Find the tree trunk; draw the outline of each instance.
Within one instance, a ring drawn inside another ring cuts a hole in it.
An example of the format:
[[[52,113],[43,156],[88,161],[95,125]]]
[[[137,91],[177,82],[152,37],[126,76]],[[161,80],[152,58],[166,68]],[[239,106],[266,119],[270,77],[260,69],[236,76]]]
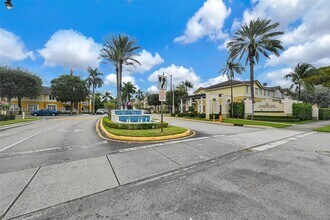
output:
[[[93,85],[93,109],[92,112],[93,110],[92,114],[95,114],[95,85]]]
[[[255,99],[254,94],[254,64],[253,59],[250,58],[250,82],[251,92],[252,108],[251,120],[253,120],[254,108]]]
[[[233,92],[232,77],[232,75],[230,80],[231,86],[231,117],[234,118],[234,107]]]
[[[22,114],[22,107],[21,102],[22,98],[20,97],[18,97],[18,104],[19,110],[19,114]]]
[[[118,64],[116,64],[116,71],[117,87],[117,94],[116,107],[117,109],[121,109],[121,88],[120,84],[121,86],[120,74],[118,66]]]
[[[71,108],[70,112],[71,116],[73,113],[73,109],[74,105],[73,101],[70,101],[70,110]]]
[[[118,98],[119,97],[119,98],[120,108],[121,109],[123,108],[122,101],[122,93],[121,95],[122,91],[122,75],[123,61],[120,61],[119,64],[119,96],[118,95],[117,93]]]
[[[301,99],[301,86],[299,83],[298,88],[298,101],[302,100]]]

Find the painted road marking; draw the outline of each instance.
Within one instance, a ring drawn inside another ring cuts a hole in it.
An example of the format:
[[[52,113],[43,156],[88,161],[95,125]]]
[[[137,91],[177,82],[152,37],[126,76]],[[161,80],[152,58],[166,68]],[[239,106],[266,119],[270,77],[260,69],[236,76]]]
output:
[[[48,129],[37,133],[23,139],[8,146],[0,150],[0,152],[4,151],[14,146],[27,140],[33,137],[48,131],[59,126],[60,125],[56,125],[56,126],[49,128]]]
[[[312,134],[317,133],[315,132],[309,132],[305,133],[284,139],[285,140],[281,140],[266,144],[253,148],[252,149],[252,150],[257,151],[263,151],[268,149],[273,148],[277,146],[285,144],[291,141],[297,140],[299,138],[305,137]]]

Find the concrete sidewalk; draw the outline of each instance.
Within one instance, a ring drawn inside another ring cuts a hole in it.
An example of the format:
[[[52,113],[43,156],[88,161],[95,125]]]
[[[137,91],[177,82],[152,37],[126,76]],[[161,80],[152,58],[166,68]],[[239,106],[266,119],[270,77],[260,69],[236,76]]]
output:
[[[128,149],[104,156],[65,163],[6,173],[0,175],[0,215],[7,219],[50,207],[55,205],[99,192],[125,184],[153,177],[176,170],[179,170],[197,163],[256,146],[292,137],[299,138],[303,132],[299,131],[272,129],[262,130],[262,131],[233,135],[217,135],[209,137],[193,138],[184,140],[146,146],[132,149]]]

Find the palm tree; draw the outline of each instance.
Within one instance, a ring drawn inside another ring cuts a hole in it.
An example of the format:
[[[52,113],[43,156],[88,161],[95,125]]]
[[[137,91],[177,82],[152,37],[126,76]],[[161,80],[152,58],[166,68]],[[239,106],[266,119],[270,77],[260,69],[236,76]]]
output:
[[[130,81],[126,83],[122,83],[124,84],[122,92],[123,97],[126,99],[126,102],[129,102],[132,97],[133,96],[131,95],[136,93],[136,88]]]
[[[115,66],[115,70],[117,79],[117,109],[122,108],[121,100],[122,100],[121,93],[122,95],[122,74],[123,66],[132,65],[136,63],[141,65],[138,60],[135,59],[136,54],[135,51],[141,48],[139,46],[135,46],[136,40],[132,39],[128,36],[119,34],[118,36],[111,36],[106,38],[100,56],[110,62]]]
[[[233,118],[234,116],[234,111],[233,100],[234,102],[233,95],[233,86],[232,81],[234,77],[235,72],[239,74],[243,74],[241,73],[246,70],[245,69],[240,63],[237,62],[236,64],[233,60],[229,60],[229,58],[226,63],[226,65],[224,65],[224,69],[223,67],[219,72],[220,74],[221,72],[223,76],[226,75],[228,79],[229,81],[230,79],[231,91],[231,114]]]
[[[245,24],[238,30],[236,32],[231,41],[227,45],[230,54],[230,58],[234,59],[238,57],[240,61],[245,54],[246,56],[246,61],[245,66],[248,62],[250,66],[250,85],[251,89],[252,111],[252,115],[251,119],[253,120],[254,105],[255,101],[254,92],[254,65],[259,62],[260,53],[266,57],[266,58],[270,58],[268,53],[271,52],[277,56],[280,56],[279,50],[284,50],[284,48],[281,44],[281,41],[273,38],[283,34],[285,34],[281,31],[273,31],[279,26],[278,22],[271,24],[271,20],[258,18],[257,20],[252,20],[249,24]]]
[[[106,100],[107,103],[109,100],[113,100],[113,97],[111,92],[109,91],[105,91],[104,95],[101,97],[105,100]]]
[[[186,92],[188,93],[188,89],[194,88],[193,87],[193,83],[189,82],[191,81],[186,80],[181,82],[184,87]]]
[[[139,101],[143,100],[145,96],[142,90],[141,89],[138,89],[137,93],[136,91],[136,97]]]
[[[93,69],[90,67],[88,67],[89,76],[88,77],[86,80],[89,87],[93,86],[92,87],[93,103],[93,109],[92,111],[94,115],[95,111],[95,88],[97,87],[101,87],[103,84],[103,80],[98,76],[102,76],[104,74],[100,72],[99,72],[97,68]]]
[[[317,72],[316,71],[315,67],[310,64],[304,63],[298,63],[295,68],[294,71],[284,76],[285,79],[291,79],[293,83],[290,88],[290,90],[295,86],[298,91],[298,100],[301,100],[301,89],[304,88],[309,89],[313,89],[313,85],[307,82],[306,78],[309,77]]]

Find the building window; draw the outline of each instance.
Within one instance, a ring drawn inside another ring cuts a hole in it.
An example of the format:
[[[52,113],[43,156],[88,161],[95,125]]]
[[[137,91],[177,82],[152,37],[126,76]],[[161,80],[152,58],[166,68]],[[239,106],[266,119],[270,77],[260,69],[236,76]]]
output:
[[[255,88],[255,94],[258,95],[258,88]]]
[[[249,86],[244,87],[247,89],[245,91],[248,95],[249,91]]]
[[[266,96],[266,92],[268,91],[264,90],[264,96]]]
[[[47,109],[52,110],[57,110],[57,106],[55,105],[47,105]]]
[[[267,92],[267,96],[270,96],[270,91],[268,90]]]
[[[28,111],[37,111],[39,109],[39,105],[33,104],[31,105],[30,103],[28,106]]]
[[[49,100],[55,100],[55,97],[53,95],[49,95]]]
[[[259,94],[262,95],[262,89],[259,89]]]

